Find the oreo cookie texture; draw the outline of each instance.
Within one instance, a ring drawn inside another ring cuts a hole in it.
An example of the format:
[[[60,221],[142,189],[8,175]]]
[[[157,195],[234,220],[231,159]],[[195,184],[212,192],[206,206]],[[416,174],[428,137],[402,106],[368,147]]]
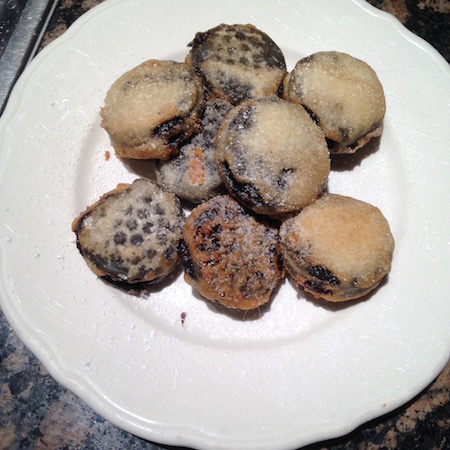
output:
[[[247,99],[271,96],[277,96],[284,77],[286,73],[286,65],[284,56],[281,50],[273,40],[265,33],[250,24],[222,24],[207,31],[198,33],[189,45],[191,49],[185,61],[202,80],[208,96],[221,98],[235,105]]]
[[[179,260],[177,250],[185,220],[178,198],[152,181],[145,179],[137,179],[131,185],[121,184],[115,189],[105,194],[96,202],[90,206],[73,221],[72,228],[77,237],[77,245],[88,266],[96,275],[112,281],[132,284],[157,281],[172,272]]]

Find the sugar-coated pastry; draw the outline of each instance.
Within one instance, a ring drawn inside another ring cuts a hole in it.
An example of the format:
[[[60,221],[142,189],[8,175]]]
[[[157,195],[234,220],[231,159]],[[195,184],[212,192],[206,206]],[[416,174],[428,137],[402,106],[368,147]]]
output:
[[[208,95],[224,99],[235,105],[246,99],[278,95],[279,90],[286,72],[286,65],[284,56],[281,50],[268,35],[250,24],[222,24],[207,31],[197,33],[190,45],[191,49],[186,61],[201,78]]]
[[[148,60],[127,72],[115,81],[107,93],[104,106],[101,111],[102,126],[108,133],[117,156],[125,158],[142,159],[167,159],[171,153],[176,152],[178,143],[187,139],[199,130],[204,101],[203,87],[201,81],[186,64],[174,61]]]
[[[326,185],[330,168],[330,158],[324,134],[311,118],[302,106],[275,98],[266,98],[246,101],[235,107],[227,116],[218,133],[215,159],[218,170],[229,192],[245,205],[257,213],[276,216],[297,211],[314,200],[322,191]]]
[[[78,247],[90,269],[97,275],[113,281],[135,283],[157,281],[171,272],[179,260],[177,250],[185,220],[178,198],[155,183],[146,179],[139,179],[130,184],[121,184],[115,190],[108,192],[73,221],[72,229],[76,234]]]
[[[262,221],[247,211],[229,195],[219,195],[196,207],[188,217],[183,232],[179,250],[185,270],[185,280],[197,289],[202,296],[232,309],[248,310],[256,308],[268,302],[273,291],[284,275],[279,243],[278,229]]]
[[[281,225],[280,235],[285,267],[296,283],[317,298],[321,297],[332,302],[341,302],[361,297],[379,285],[380,281],[390,272],[394,248],[394,240],[387,221],[379,209],[365,202],[349,197],[333,194],[325,194],[305,208],[296,216],[288,219]]]
[[[195,203],[199,203],[206,200],[219,193],[223,188],[223,183],[218,173],[214,158],[216,133],[225,116],[232,107],[230,103],[220,99],[214,99],[206,102],[202,120],[202,131],[181,147],[178,154],[166,161],[158,162],[156,166],[157,180],[181,198]]]
[[[333,51],[324,51],[313,54],[298,61],[293,70],[285,77],[283,93],[284,99],[304,105],[322,128],[328,141],[331,153],[353,153],[365,145],[370,139],[381,135],[386,107],[383,87],[375,71],[365,62],[344,53]]]

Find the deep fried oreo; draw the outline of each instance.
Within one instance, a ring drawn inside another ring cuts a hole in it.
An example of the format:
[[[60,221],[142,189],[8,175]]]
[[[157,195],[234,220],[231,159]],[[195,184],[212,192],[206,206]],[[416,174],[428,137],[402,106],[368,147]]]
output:
[[[144,159],[166,159],[177,150],[177,145],[199,131],[204,102],[203,87],[199,78],[183,63],[172,61],[148,60],[122,75],[111,87],[107,93],[104,106],[101,111],[102,126],[108,133],[117,156],[125,158]]]
[[[221,304],[228,308],[246,310],[254,309],[268,302],[272,293],[284,275],[277,228],[270,225],[253,216],[231,197],[227,195],[220,195],[213,198],[196,207],[188,217],[183,231],[180,252],[185,271],[185,280],[197,289],[203,297]]]
[[[390,271],[394,248],[394,240],[387,221],[379,209],[369,204],[353,198],[332,194],[325,194],[304,209],[296,216],[285,221],[280,228],[280,235],[284,261],[287,270],[297,284],[316,297],[335,302],[340,302],[358,298],[373,290]]]
[[[78,247],[88,266],[97,275],[113,281],[129,283],[137,283],[155,281],[167,275],[172,271],[179,260],[177,250],[185,218],[177,197],[150,180],[138,179],[130,185],[123,184],[104,195],[73,221],[72,229],[76,234]]]
[[[246,99],[278,95],[279,89],[286,72],[286,65],[284,56],[281,50],[269,36],[252,25],[246,24],[222,24],[207,31],[197,33],[193,41],[189,44],[191,49],[186,61],[201,78],[209,96],[222,98],[235,105]]]
[[[283,95],[286,100],[301,104],[308,110],[324,131],[331,153],[353,153],[365,145],[370,140],[381,135],[386,107],[383,88],[374,70],[365,62],[347,54],[334,51],[326,51],[313,54],[300,60],[289,74],[285,77]]]
[[[158,181],[181,198],[196,203],[204,201],[219,193],[223,190],[223,183],[220,177],[214,160],[216,133],[225,116],[232,107],[230,103],[220,99],[214,99],[206,102],[202,120],[202,131],[185,144],[181,146],[177,155],[166,161],[158,162],[156,166],[156,174]]]
[[[246,101],[234,108],[227,116],[218,133],[215,159],[218,170],[229,192],[242,203],[257,213],[275,216],[297,211],[314,200],[319,195],[326,185],[330,168],[330,161],[328,149],[323,133],[306,112],[302,106],[279,99],[267,98]]]

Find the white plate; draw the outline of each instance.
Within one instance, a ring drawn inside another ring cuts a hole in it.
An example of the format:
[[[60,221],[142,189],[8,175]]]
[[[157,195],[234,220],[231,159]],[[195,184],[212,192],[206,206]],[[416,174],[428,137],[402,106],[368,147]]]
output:
[[[450,70],[446,62],[430,46],[407,31],[396,20],[360,1],[224,0],[112,1],[94,8],[36,57],[16,86],[0,125],[0,186],[1,306],[14,329],[58,381],[71,389],[107,419],[136,435],[158,442],[202,448],[243,449],[287,449],[347,433],[359,425],[404,403],[430,383],[447,362],[450,350],[450,302],[445,288],[449,272],[449,141]],[[120,74],[148,58],[183,60],[194,34],[221,23],[252,23],[268,33],[284,50],[290,69],[298,59],[315,51],[331,49],[347,52],[368,62],[376,70],[384,86],[388,104],[384,133],[379,150],[331,173],[329,191],[357,197],[379,206],[390,222],[397,244],[390,278],[370,297],[349,306],[327,307],[307,299],[287,281],[280,287],[269,309],[256,318],[250,314],[241,320],[219,312],[202,300],[184,283],[181,272],[153,290],[147,299],[131,297],[101,282],[91,273],[77,251],[70,221],[102,193],[145,172],[145,164],[122,165],[113,155],[107,161],[104,154],[111,149],[107,135],[99,126],[99,111],[107,89]]]

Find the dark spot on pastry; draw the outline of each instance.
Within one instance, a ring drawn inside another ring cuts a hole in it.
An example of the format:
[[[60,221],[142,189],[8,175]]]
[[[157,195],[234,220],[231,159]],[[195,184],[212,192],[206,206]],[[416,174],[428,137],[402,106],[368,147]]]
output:
[[[243,65],[248,66],[250,62],[248,58],[244,56],[241,56],[239,59],[239,63]]]
[[[246,40],[246,34],[241,31],[236,31],[235,35],[236,39],[243,41]]]
[[[311,252],[310,245],[304,245],[294,249],[293,250],[292,246],[290,250],[294,252],[294,256],[297,261],[302,265],[306,263],[307,258],[311,256]],[[292,232],[292,229],[289,229],[289,233]]]
[[[260,40],[262,36],[255,30],[253,30],[248,29],[245,33],[245,37],[244,41],[248,43],[250,47],[254,54],[255,55],[259,53],[261,49],[261,40]]]
[[[123,245],[127,241],[127,237],[125,233],[121,231],[114,235],[114,241],[116,245]]]
[[[305,94],[303,90],[300,82],[298,82],[298,78],[295,73],[291,73],[290,76],[288,86],[288,95],[291,93],[295,95],[295,96],[298,100],[302,100],[304,98]],[[283,87],[283,83],[282,82],[281,87],[282,88]],[[305,105],[301,105],[306,109]]]
[[[201,45],[207,40],[210,35],[212,30],[205,32],[199,32],[195,35],[193,40],[188,44],[188,47],[197,47]]]
[[[235,115],[235,116],[231,121],[228,127],[230,131],[236,131],[247,130],[251,128],[253,124],[253,119],[254,121],[253,114],[255,109],[252,105],[248,107],[244,107],[240,109],[239,113]]]
[[[142,227],[142,231],[147,234],[148,234],[152,233],[154,228],[154,224],[151,222],[146,222]]]
[[[160,230],[168,231],[169,225],[169,223],[165,217],[161,215],[158,219],[157,223]]]
[[[143,235],[137,234],[133,234],[130,239],[131,244],[136,246],[140,246],[144,240],[142,236]]]
[[[264,47],[264,54],[263,58],[269,68],[273,68],[277,69],[286,70],[286,65],[285,61],[284,56],[281,50],[268,36],[264,36],[264,40],[266,45]]]
[[[157,253],[154,249],[149,249],[146,251],[146,255],[148,259],[151,259],[155,257]]]
[[[307,281],[305,283],[305,288],[307,288],[315,292],[328,295],[332,294],[332,292],[330,290],[323,287],[323,283],[319,282]]]
[[[299,61],[299,64],[304,65],[310,64],[313,60],[315,56],[314,54],[307,56],[303,58]]]
[[[173,257],[176,252],[176,246],[172,244],[164,250],[164,255],[168,261],[172,260]]]
[[[282,271],[284,264],[283,258],[281,254],[278,254],[277,259],[277,267],[280,272]]]
[[[220,249],[221,245],[220,239],[215,236],[212,236],[210,240],[211,244],[211,248],[213,251],[218,250]]]
[[[141,260],[142,262],[142,257],[140,256],[135,256],[131,261],[131,262],[133,265],[137,265]]]
[[[156,233],[156,238],[159,244],[164,245],[167,239],[167,235],[166,230],[163,229],[159,229]]]
[[[265,282],[264,274],[260,271],[256,271],[246,277],[246,283],[239,288],[244,298],[253,298],[256,296],[265,294],[270,290],[270,286]]]
[[[117,277],[126,279],[128,272],[128,268],[123,265],[123,259],[118,255],[113,255],[110,259],[106,258],[94,253],[89,252],[85,254],[89,257],[91,262],[101,270],[108,273],[113,277]]]
[[[212,227],[211,232],[213,234],[218,234],[218,235],[222,233],[222,225],[219,223]]]
[[[147,197],[143,197],[143,199],[142,199],[144,203],[148,204],[152,203],[152,197],[146,196]]]
[[[128,230],[132,231],[136,229],[138,227],[138,223],[137,223],[136,219],[128,219],[125,224],[128,229]]]
[[[148,268],[144,265],[140,265],[138,269],[138,272],[135,278],[138,279],[142,279],[146,278],[146,277],[149,272],[149,268]]]
[[[154,205],[154,212],[156,215],[160,215],[160,216],[165,214],[165,211],[163,207],[158,203]]]
[[[206,237],[204,233],[200,232],[201,237],[205,239],[201,241],[201,242],[197,247],[198,251],[202,252],[203,253],[211,252],[212,250],[212,249],[209,244],[209,241],[204,238]]]
[[[340,280],[330,271],[328,269],[321,265],[316,265],[318,266],[308,266],[306,270],[307,270],[308,274],[309,274],[314,277],[321,281],[325,282],[331,285],[338,285],[340,284]]]
[[[158,125],[153,131],[153,136],[173,136],[174,134],[178,134],[180,129],[184,122],[182,117],[177,116],[170,119]]]
[[[128,206],[124,213],[126,215],[131,215],[134,211],[134,210],[133,206],[129,205],[131,206]]]
[[[148,209],[144,208],[141,208],[137,210],[137,215],[140,219],[144,219],[148,217],[150,215],[150,211]]]
[[[119,254],[113,254],[111,257],[111,262],[116,265],[120,265],[124,263],[122,256]]]
[[[222,247],[221,237],[222,233],[222,227],[220,224],[216,224],[210,228],[209,228],[212,224],[208,222],[204,228],[198,227],[196,232],[201,235],[203,239],[198,247],[200,251],[205,252],[214,252]]]
[[[167,223],[165,226],[166,230],[171,233],[175,232],[175,226],[170,224],[171,223]]]
[[[236,105],[252,97],[252,85],[246,82],[244,83],[238,79],[225,74],[219,79],[219,83],[222,88],[224,93],[234,105]]]
[[[181,239],[179,243],[178,249],[178,253],[181,259],[182,263],[183,266],[186,273],[191,279],[196,280],[197,280],[197,276],[195,271],[193,262],[191,258],[188,246],[186,242],[182,239]]]
[[[202,133],[202,134],[204,141],[204,146],[207,147],[215,144],[215,139],[217,132],[217,130],[213,129],[204,129]]]
[[[278,186],[282,187],[283,188],[287,186],[290,176],[294,171],[296,169],[292,168],[285,168],[281,169],[279,177],[277,181]]]
[[[284,88],[283,83],[280,83],[277,94],[279,98],[283,98],[283,96]]]
[[[229,189],[231,193],[237,197],[246,205],[250,207],[258,207],[263,205],[264,203],[263,197],[262,197],[257,188],[250,183],[244,182],[240,182],[235,179],[230,169],[228,164],[224,161],[219,168],[220,172],[224,178]]]
[[[277,247],[276,247],[272,245],[268,249],[269,254],[273,256],[277,255],[278,252]]]
[[[253,67],[254,69],[258,69],[261,68],[264,62],[264,59],[262,55],[254,55]]]
[[[201,227],[203,224],[207,222],[212,220],[219,215],[219,210],[216,208],[212,208],[204,211],[200,214],[196,221],[197,228]]]
[[[350,132],[351,131],[346,128],[342,127],[339,127],[339,132],[342,137],[342,141],[344,142],[348,140],[349,138]]]

